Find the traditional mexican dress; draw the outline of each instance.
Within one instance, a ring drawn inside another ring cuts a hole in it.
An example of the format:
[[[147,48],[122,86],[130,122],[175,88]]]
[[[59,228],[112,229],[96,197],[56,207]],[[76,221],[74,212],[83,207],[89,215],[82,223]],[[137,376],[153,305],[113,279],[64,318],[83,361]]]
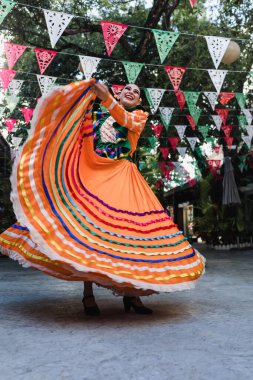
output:
[[[30,266],[61,279],[73,281],[93,281],[101,285],[112,289],[120,294],[146,295],[156,292],[168,292],[191,288],[204,271],[204,259],[189,243],[173,222],[141,175],[132,159],[138,140],[147,120],[147,114],[141,110],[127,111],[111,96],[101,104],[110,112],[96,121],[92,122],[92,108],[96,95],[91,91],[90,81],[86,80],[55,89],[46,97],[41,99],[35,111],[30,135],[15,162],[11,180],[12,184],[12,199],[18,222],[0,235],[1,251],[26,267]]]

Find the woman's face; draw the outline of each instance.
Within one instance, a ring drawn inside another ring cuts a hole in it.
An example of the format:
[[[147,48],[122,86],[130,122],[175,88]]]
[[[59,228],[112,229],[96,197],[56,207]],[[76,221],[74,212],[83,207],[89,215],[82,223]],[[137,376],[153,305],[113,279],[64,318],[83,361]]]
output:
[[[120,94],[120,98],[119,99],[120,103],[123,107],[130,108],[138,105],[139,103],[140,105],[140,90],[138,86],[134,84],[127,84],[123,89]]]

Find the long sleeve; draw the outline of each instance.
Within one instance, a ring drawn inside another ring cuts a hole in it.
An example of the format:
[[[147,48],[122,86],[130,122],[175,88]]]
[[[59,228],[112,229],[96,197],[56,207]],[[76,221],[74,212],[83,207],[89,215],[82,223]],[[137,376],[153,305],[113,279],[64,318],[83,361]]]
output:
[[[102,105],[107,108],[113,118],[114,118],[116,122],[132,131],[136,132],[136,133],[140,134],[144,128],[149,114],[141,110],[136,110],[132,112],[129,112],[124,109],[111,95],[109,95],[106,101],[101,102],[101,106]]]

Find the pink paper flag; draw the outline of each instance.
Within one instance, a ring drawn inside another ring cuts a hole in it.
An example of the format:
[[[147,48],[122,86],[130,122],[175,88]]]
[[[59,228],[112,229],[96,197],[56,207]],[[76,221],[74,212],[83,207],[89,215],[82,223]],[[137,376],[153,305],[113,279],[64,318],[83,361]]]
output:
[[[196,126],[196,124],[192,116],[190,115],[186,115],[187,118],[193,131],[195,130]]]
[[[164,159],[165,160],[166,160],[168,156],[169,148],[167,147],[160,147],[160,150]]]
[[[108,56],[110,56],[118,41],[128,27],[128,25],[119,23],[104,21],[100,21],[100,22],[102,29],[105,43]]]
[[[186,70],[186,68],[184,67],[168,66],[164,66],[165,69],[169,77],[175,91],[178,90],[183,76]]]
[[[41,74],[43,74],[46,69],[52,61],[57,54],[57,52],[51,50],[47,50],[39,48],[34,48],[39,68]]]
[[[16,73],[17,72],[13,70],[3,69],[4,68],[0,69],[0,78],[2,86],[4,91],[8,88],[9,84],[14,77],[15,77]]]
[[[168,139],[171,146],[174,151],[175,151],[178,143],[180,139],[179,137],[169,137]]]
[[[159,138],[163,128],[163,125],[161,124],[155,124],[157,125],[151,124],[151,127],[155,134],[157,138]]]
[[[7,125],[8,131],[10,133],[11,133],[13,128],[17,121],[17,119],[6,119],[4,120],[6,125]]]
[[[20,109],[24,117],[26,124],[28,124],[31,119],[32,118],[34,109],[32,108],[27,108],[25,107]]]
[[[184,107],[186,102],[185,97],[183,91],[179,90],[177,90],[176,89],[175,94],[177,98],[177,100],[181,110],[183,110]]]
[[[220,109],[216,108],[215,110],[218,114],[222,120],[223,124],[226,124],[226,122],[228,115],[229,110],[227,109]]]
[[[26,50],[27,46],[4,42],[4,48],[8,65],[8,68],[11,70],[17,61],[23,53]]]
[[[119,95],[124,87],[124,85],[120,85],[114,84],[110,86],[112,87],[111,88],[114,94],[115,95]]]
[[[231,132],[233,128],[233,125],[222,125],[222,127],[221,127],[226,137],[230,137]]]
[[[190,4],[192,8],[194,7],[197,1],[198,0],[189,0]]]
[[[169,181],[170,179],[170,171],[173,169],[168,168],[167,164],[164,162],[159,162],[158,164],[164,175]]]

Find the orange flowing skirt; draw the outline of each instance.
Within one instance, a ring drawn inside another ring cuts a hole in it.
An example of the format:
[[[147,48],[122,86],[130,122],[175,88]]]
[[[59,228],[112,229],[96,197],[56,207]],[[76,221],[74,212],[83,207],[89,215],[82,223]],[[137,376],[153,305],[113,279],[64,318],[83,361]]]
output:
[[[113,160],[98,156],[93,149],[91,110],[95,95],[91,92],[88,80],[71,84],[54,90],[45,98],[40,100],[34,114],[30,136],[16,159],[11,180],[12,184],[12,199],[18,222],[0,235],[0,246],[1,252],[20,262],[23,266],[31,266],[60,279],[75,281],[92,281],[121,293],[141,295],[187,289],[193,287],[196,281],[204,273],[204,258],[188,242],[168,215],[133,163],[125,159]]]

